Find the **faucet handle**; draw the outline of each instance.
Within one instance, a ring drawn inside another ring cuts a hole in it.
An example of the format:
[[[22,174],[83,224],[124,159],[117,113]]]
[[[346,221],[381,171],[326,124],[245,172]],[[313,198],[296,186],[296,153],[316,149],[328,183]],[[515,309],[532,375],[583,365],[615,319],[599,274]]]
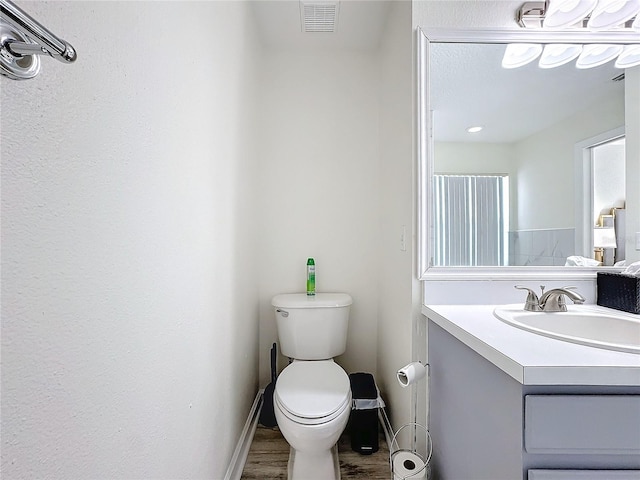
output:
[[[528,291],[528,293],[525,304],[524,309],[527,311],[541,311],[539,299],[536,293],[531,289],[527,287],[520,285],[515,285],[514,288]],[[541,286],[543,291],[545,287]]]

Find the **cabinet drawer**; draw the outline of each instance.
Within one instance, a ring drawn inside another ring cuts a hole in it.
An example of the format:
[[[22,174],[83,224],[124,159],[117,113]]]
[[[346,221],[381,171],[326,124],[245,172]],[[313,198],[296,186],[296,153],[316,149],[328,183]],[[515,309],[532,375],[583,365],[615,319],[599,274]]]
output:
[[[529,453],[571,453],[640,454],[640,395],[526,395],[525,400],[525,450]]]
[[[616,480],[638,480],[640,477],[640,470],[537,470],[528,470],[528,480]]]

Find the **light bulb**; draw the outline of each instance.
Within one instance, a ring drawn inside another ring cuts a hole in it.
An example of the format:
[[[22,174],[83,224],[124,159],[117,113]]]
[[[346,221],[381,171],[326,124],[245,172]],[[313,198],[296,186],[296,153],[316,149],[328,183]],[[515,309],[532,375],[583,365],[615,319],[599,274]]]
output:
[[[616,60],[615,67],[620,68],[629,68],[640,65],[640,45],[626,45]]]
[[[507,44],[502,62],[502,68],[517,68],[525,65],[536,59],[542,51],[542,46],[538,44],[533,44],[518,43],[514,44]]]
[[[570,26],[582,21],[586,16],[596,8],[597,0],[549,0],[547,9],[543,23],[543,27],[552,28],[560,28]]]
[[[554,68],[565,64],[573,60],[579,56],[582,50],[582,45],[564,44],[550,44],[545,46],[539,61],[539,68]]]
[[[597,67],[606,63],[614,59],[623,51],[623,45],[599,44],[591,44],[589,45],[585,45],[576,63],[576,67],[582,69]]]
[[[594,30],[602,30],[620,26],[640,13],[640,0],[600,0],[591,15],[587,23],[587,28]]]

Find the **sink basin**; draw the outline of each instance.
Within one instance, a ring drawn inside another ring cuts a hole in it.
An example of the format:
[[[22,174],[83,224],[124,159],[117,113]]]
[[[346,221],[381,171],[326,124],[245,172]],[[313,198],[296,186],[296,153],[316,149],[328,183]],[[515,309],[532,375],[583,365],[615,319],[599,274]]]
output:
[[[605,349],[640,354],[640,316],[593,305],[567,305],[568,312],[529,312],[524,310],[523,304],[498,306],[494,311],[494,315],[500,320],[515,327],[537,334],[565,341]]]

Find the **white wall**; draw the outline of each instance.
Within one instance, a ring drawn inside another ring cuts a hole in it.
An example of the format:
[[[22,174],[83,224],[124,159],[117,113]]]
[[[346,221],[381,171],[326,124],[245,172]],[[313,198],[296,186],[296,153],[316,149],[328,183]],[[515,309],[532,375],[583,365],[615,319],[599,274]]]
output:
[[[456,143],[446,142],[436,142],[434,146],[434,172],[440,174],[511,174],[514,162],[514,153],[511,144],[460,142]]]
[[[470,29],[475,28],[516,28],[515,12],[523,3],[518,0],[412,0],[412,23],[415,27],[420,26],[424,28]]]
[[[395,429],[410,421],[410,389],[402,389],[395,378],[398,369],[413,360],[427,360],[411,347],[414,326],[420,314],[421,294],[414,267],[414,223],[415,213],[412,138],[412,59],[411,2],[393,2],[381,44],[378,72],[380,80],[380,173],[378,191],[379,212],[378,295],[377,382],[389,407]],[[406,250],[400,249],[403,225],[406,231]]]
[[[265,385],[269,378],[269,347],[278,340],[271,298],[278,293],[305,292],[305,272],[307,257],[314,257],[316,264],[316,288],[318,292],[348,292],[354,300],[351,310],[347,351],[337,360],[349,373],[359,371],[376,373],[378,246],[377,188],[379,180],[378,74],[376,53],[315,51],[310,53],[265,51],[261,61],[260,101],[255,108],[259,117],[257,167],[257,248],[259,256],[260,304],[260,381]],[[286,367],[285,358],[280,358],[279,369]]]
[[[8,479],[39,478],[81,479],[96,478],[222,478],[257,389],[257,287],[253,243],[253,208],[251,120],[255,55],[259,54],[246,4],[239,2],[19,2],[22,7],[76,47],[79,61],[69,66],[44,57],[39,77],[22,83],[1,78],[2,242],[2,477]]]
[[[515,144],[517,162],[517,177],[515,187],[517,191],[517,204],[512,207],[517,210],[517,229],[562,228],[575,227],[574,148],[577,143],[624,125],[625,108],[623,96],[614,95],[608,98],[602,98],[589,108],[557,124]]]

